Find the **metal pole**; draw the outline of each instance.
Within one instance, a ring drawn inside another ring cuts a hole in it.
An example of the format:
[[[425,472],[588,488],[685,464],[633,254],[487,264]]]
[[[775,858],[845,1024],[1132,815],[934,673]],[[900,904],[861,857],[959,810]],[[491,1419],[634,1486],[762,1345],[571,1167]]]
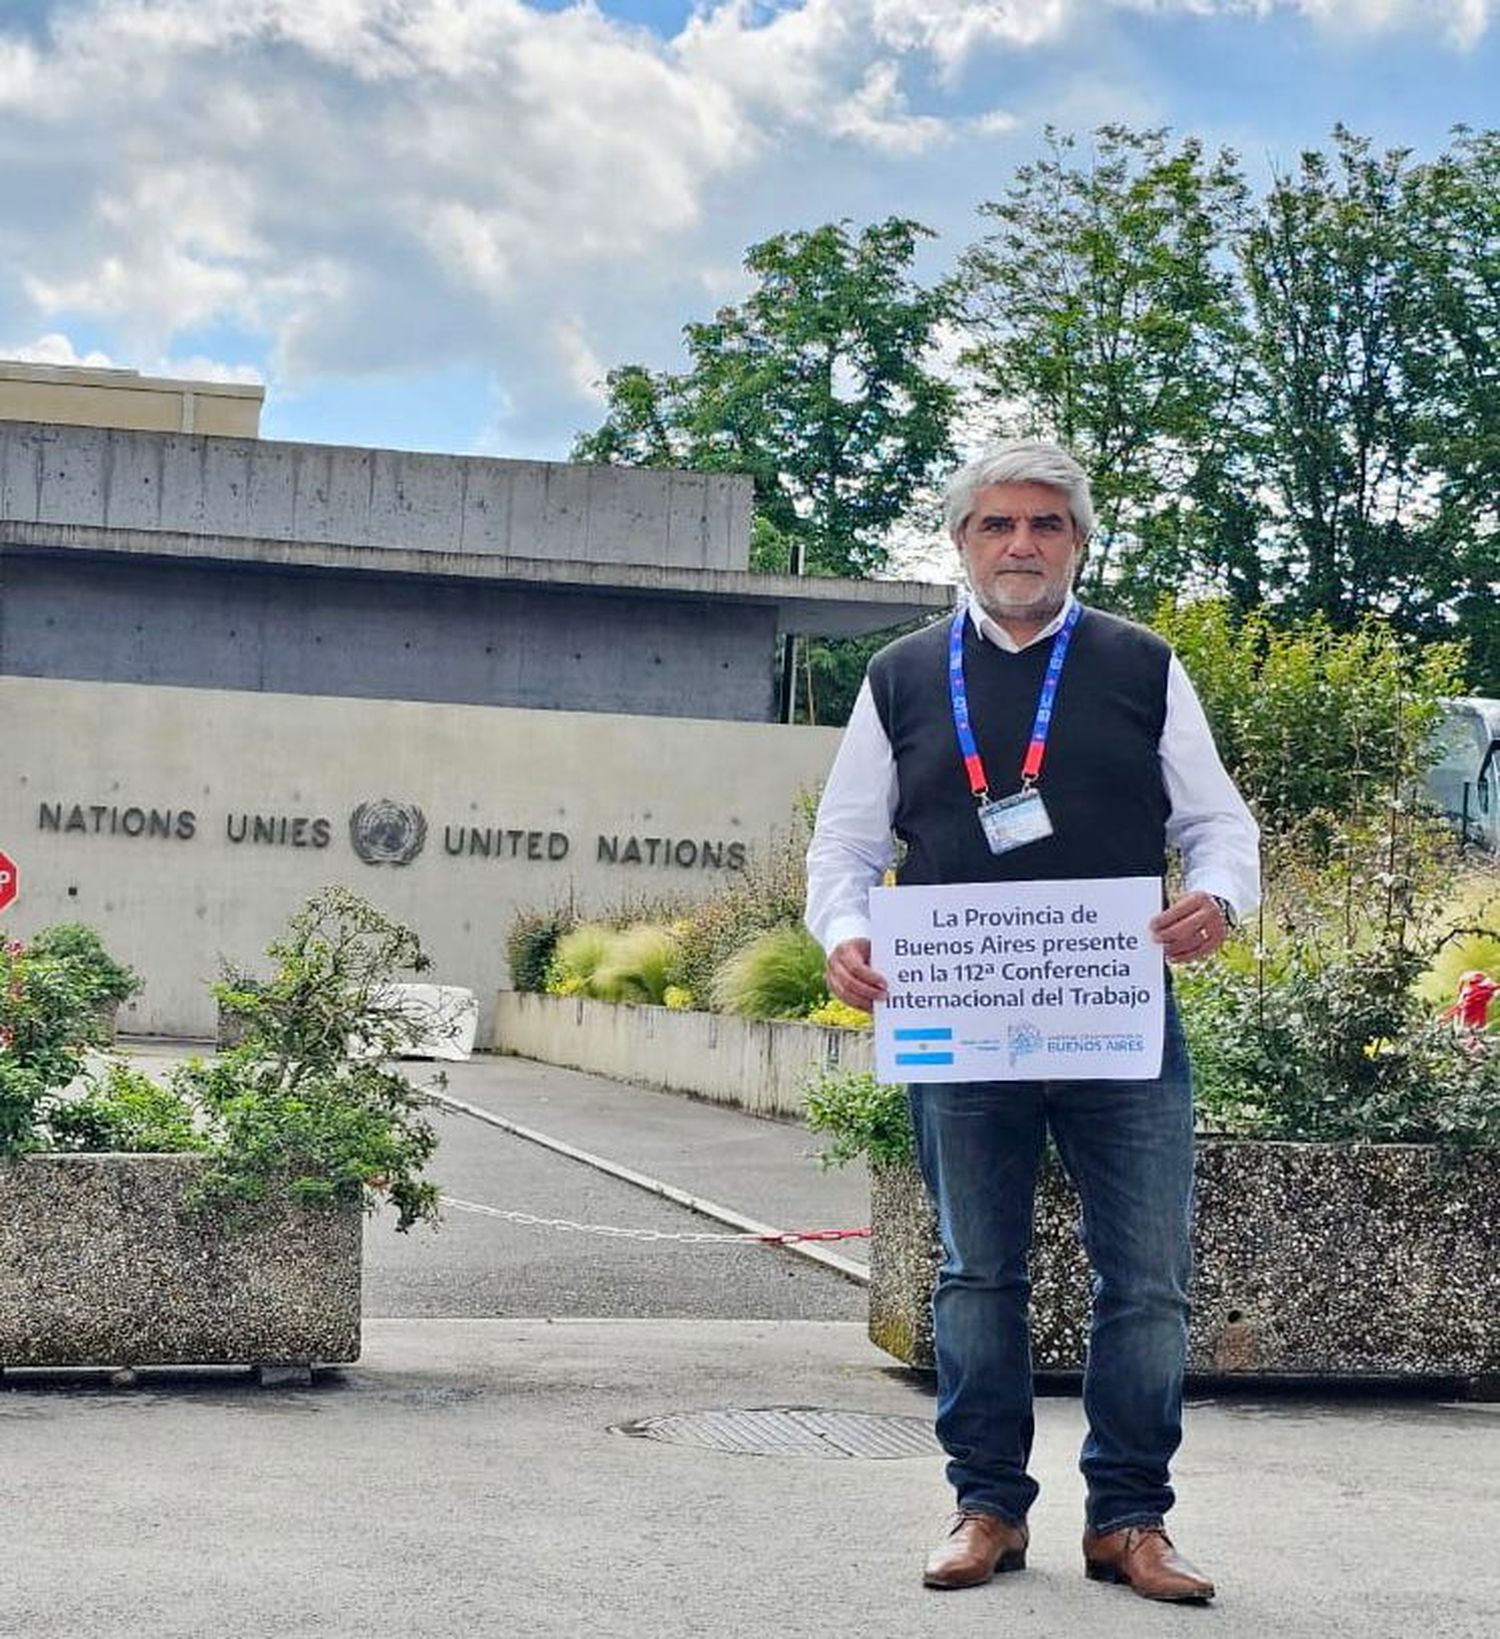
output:
[[[796,654],[797,634],[788,631],[783,638],[781,665],[780,703],[782,723],[795,723],[796,689]],[[794,577],[801,578],[805,569],[805,543],[800,536],[794,536],[791,547],[789,573]]]

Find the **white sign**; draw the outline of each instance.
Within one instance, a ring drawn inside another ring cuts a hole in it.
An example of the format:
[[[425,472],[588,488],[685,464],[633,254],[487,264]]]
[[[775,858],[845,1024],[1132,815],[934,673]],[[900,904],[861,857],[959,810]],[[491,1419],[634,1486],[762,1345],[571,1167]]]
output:
[[[876,1076],[881,1083],[1031,1080],[1143,1080],[1158,1076],[1162,1062],[1165,984],[1162,951],[1151,938],[1146,924],[1163,907],[1160,877],[878,888],[871,891],[872,965],[886,978],[889,998],[875,1008]]]

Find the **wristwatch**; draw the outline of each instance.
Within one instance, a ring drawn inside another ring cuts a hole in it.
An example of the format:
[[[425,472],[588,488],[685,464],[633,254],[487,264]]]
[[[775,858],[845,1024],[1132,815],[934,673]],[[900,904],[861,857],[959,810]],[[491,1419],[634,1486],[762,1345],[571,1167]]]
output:
[[[1216,895],[1209,895],[1219,909],[1229,930],[1234,931],[1238,925],[1236,914],[1233,906],[1226,898]]]

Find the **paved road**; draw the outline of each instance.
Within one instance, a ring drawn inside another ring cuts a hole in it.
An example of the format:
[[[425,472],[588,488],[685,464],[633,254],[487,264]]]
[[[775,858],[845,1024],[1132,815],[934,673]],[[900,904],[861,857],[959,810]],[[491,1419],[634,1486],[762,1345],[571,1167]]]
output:
[[[1179,1467],[1178,1539],[1219,1578],[1220,1598],[1210,1610],[1161,1608],[1082,1578],[1078,1546],[1080,1406],[1070,1398],[1039,1402],[1035,1469],[1041,1481],[1030,1570],[980,1590],[934,1595],[918,1586],[919,1561],[950,1506],[938,1459],[856,1460],[748,1456],[629,1438],[611,1431],[625,1421],[706,1408],[802,1405],[925,1419],[931,1400],[876,1353],[853,1324],[750,1321],[371,1321],[361,1364],[308,1391],[258,1391],[241,1382],[168,1383],[124,1392],[10,1388],[0,1394],[0,1503],[7,1525],[0,1571],[0,1632],[7,1639],[665,1639],[1159,1639],[1191,1633],[1220,1639],[1492,1639],[1500,1629],[1500,1407],[1228,1401],[1194,1407]]]

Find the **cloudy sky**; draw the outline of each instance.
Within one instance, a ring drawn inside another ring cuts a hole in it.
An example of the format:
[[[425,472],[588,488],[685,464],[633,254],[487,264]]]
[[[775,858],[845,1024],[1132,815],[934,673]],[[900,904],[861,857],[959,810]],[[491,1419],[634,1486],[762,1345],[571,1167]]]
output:
[[[266,436],[495,454],[565,456],[574,433],[598,420],[598,379],[617,362],[678,365],[680,325],[741,294],[744,246],[780,229],[903,213],[939,230],[926,272],[939,273],[978,230],[973,208],[1037,151],[1045,123],[1081,132],[1107,121],[1166,125],[1238,148],[1257,182],[1343,122],[1381,142],[1436,153],[1453,123],[1500,124],[1500,0],[596,0],[0,0],[0,355],[267,381]]]

